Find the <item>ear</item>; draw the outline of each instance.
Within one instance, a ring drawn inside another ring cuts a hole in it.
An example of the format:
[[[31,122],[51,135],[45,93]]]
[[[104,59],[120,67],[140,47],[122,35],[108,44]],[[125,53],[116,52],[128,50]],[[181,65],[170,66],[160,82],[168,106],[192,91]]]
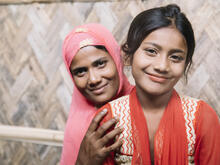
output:
[[[124,65],[125,66],[131,66],[131,61],[132,61],[130,56],[129,56],[124,52],[121,50],[121,54]]]

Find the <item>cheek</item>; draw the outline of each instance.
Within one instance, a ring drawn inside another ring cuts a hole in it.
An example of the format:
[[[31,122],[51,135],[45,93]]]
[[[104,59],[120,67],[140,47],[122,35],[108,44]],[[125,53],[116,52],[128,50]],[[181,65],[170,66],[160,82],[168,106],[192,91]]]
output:
[[[139,48],[135,53],[133,56],[132,65],[138,66],[141,67],[139,68],[144,67],[149,65],[150,62],[151,64],[152,60],[148,55],[146,55],[144,51],[143,51]]]
[[[144,70],[149,67],[152,62],[151,60],[144,55],[142,54],[134,54],[133,60],[132,63],[132,73],[135,78],[136,74],[138,74],[136,75],[142,74],[141,70]]]
[[[108,82],[110,82],[112,90],[113,88],[116,93],[119,87],[120,78],[119,77],[118,71],[115,65],[114,64],[110,64],[112,65],[108,65],[110,66],[104,69],[105,71],[102,72],[103,77],[107,79],[107,80],[111,80]]]
[[[117,69],[116,71],[113,78],[113,88],[116,90],[118,90],[120,81],[118,71],[117,73]]]
[[[174,65],[172,68],[174,76],[179,77],[179,78],[183,75],[184,71],[184,66],[186,65],[182,64],[179,64],[181,65]]]
[[[109,63],[111,64],[107,64],[109,65],[103,69],[100,74],[102,74],[103,77],[110,79],[116,79],[117,75],[118,77],[118,72],[116,67],[113,63]]]
[[[84,78],[74,78],[73,76],[73,80],[74,82],[76,87],[80,90],[87,88],[86,87],[86,79]]]

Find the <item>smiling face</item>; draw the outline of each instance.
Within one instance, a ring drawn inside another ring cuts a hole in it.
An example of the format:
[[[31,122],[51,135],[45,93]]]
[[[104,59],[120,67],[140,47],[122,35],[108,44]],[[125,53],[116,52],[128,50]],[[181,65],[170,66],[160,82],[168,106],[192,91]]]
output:
[[[111,100],[117,93],[119,86],[119,78],[116,66],[111,56],[105,51],[97,48],[93,46],[87,46],[80,49],[75,56],[71,64],[70,68],[72,75],[74,81],[76,86],[83,95],[95,105],[99,107],[103,105],[107,102]]]
[[[184,73],[184,70],[187,52],[187,48],[185,40],[181,33],[175,28],[169,27],[161,28],[156,30],[152,32],[144,39],[139,47],[136,51],[133,56],[132,65],[132,73],[136,83],[136,87],[138,92],[146,95],[161,95],[171,92],[174,86]]]

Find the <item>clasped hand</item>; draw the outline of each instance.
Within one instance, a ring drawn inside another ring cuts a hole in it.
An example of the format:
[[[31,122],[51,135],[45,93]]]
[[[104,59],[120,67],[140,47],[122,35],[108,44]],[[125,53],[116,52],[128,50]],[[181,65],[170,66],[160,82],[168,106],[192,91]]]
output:
[[[108,156],[110,152],[115,151],[120,148],[121,144],[122,146],[122,142],[119,138],[115,138],[123,131],[123,128],[121,127],[114,128],[114,129],[110,131],[106,131],[108,130],[118,122],[118,118],[113,118],[107,121],[103,124],[100,127],[99,124],[107,113],[107,109],[104,109],[104,110],[98,113],[93,119],[82,141],[76,163],[76,165],[101,165],[107,157]],[[112,141],[114,141],[110,144],[108,144]]]

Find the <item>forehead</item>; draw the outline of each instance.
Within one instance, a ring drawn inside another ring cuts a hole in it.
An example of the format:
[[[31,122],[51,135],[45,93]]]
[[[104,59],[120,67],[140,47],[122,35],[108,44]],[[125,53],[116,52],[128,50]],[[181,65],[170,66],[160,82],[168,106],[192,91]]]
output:
[[[108,52],[105,51],[101,49],[99,49],[94,46],[88,46],[81,48],[76,54],[73,59],[70,67],[72,68],[79,67],[87,67],[96,61],[100,59],[104,59],[102,58],[108,59],[113,61],[113,60]]]
[[[186,42],[184,37],[176,28],[172,27],[164,27],[166,28],[161,28],[156,30],[152,32],[144,39],[142,43],[146,43],[150,42],[151,43],[155,43],[163,46],[175,48],[187,49],[187,47]]]

